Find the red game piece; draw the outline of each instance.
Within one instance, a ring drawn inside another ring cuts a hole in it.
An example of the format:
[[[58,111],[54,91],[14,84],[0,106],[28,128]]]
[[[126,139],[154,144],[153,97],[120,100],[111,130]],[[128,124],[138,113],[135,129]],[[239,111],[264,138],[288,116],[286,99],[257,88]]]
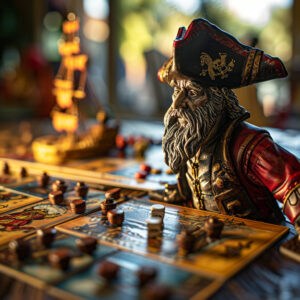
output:
[[[119,134],[116,136],[116,140],[115,140],[117,148],[121,150],[124,150],[126,148],[127,144],[125,139],[124,136],[123,136]]]
[[[140,171],[149,173],[151,170],[151,166],[145,163],[142,163],[140,166]]]
[[[147,172],[143,171],[139,171],[141,172],[136,172],[135,175],[135,179],[145,179],[147,176],[148,175]]]

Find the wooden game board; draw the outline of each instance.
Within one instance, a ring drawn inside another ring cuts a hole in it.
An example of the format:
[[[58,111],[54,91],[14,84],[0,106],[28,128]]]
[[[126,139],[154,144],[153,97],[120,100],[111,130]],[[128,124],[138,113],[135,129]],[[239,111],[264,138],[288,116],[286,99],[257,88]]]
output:
[[[100,243],[115,247],[173,264],[200,274],[210,274],[222,279],[227,279],[241,269],[252,260],[266,249],[288,231],[286,227],[243,219],[197,210],[171,205],[167,205],[164,219],[163,237],[152,244],[150,246],[147,241],[147,229],[145,220],[150,216],[152,201],[131,200],[120,204],[119,208],[123,209],[125,213],[125,220],[122,227],[116,227],[109,225],[100,211],[57,226],[58,230],[66,233],[81,236],[90,235],[98,239]],[[204,220],[212,215],[218,216],[225,224],[221,239],[215,242],[210,244],[197,253],[191,254],[184,258],[177,254],[177,248],[176,237],[182,229],[193,226],[202,229]],[[227,247],[234,248],[241,248],[240,255],[229,257],[226,253]]]

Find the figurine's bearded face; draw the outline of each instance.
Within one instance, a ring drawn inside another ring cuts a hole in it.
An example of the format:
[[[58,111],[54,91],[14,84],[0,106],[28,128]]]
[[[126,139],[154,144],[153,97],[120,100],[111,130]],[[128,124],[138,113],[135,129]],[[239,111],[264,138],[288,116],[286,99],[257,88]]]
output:
[[[170,84],[174,87],[174,92],[172,97],[173,103],[165,115],[164,120],[165,129],[162,142],[165,157],[165,161],[174,173],[178,173],[185,165],[188,160],[195,156],[201,144],[209,134],[216,123],[217,118],[221,113],[224,101],[224,97],[220,94],[213,95],[196,83],[188,80],[175,80]]]

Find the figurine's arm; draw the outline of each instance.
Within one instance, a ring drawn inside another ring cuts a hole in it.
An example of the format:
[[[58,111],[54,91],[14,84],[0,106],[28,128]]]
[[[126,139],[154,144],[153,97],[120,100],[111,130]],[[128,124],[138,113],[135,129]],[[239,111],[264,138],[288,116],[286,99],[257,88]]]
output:
[[[300,215],[300,161],[293,155],[275,143],[273,141],[269,135],[264,135],[254,147],[249,160],[249,170],[252,176],[256,177],[261,182],[269,189],[277,200],[283,203],[283,210],[292,223],[298,223]]]

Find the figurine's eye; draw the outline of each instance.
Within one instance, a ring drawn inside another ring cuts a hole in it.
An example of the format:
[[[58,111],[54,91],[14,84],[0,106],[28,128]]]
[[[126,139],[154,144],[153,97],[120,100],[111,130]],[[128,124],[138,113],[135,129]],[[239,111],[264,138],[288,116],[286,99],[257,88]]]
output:
[[[196,90],[190,89],[188,92],[188,96],[192,98],[197,96],[198,94]]]

